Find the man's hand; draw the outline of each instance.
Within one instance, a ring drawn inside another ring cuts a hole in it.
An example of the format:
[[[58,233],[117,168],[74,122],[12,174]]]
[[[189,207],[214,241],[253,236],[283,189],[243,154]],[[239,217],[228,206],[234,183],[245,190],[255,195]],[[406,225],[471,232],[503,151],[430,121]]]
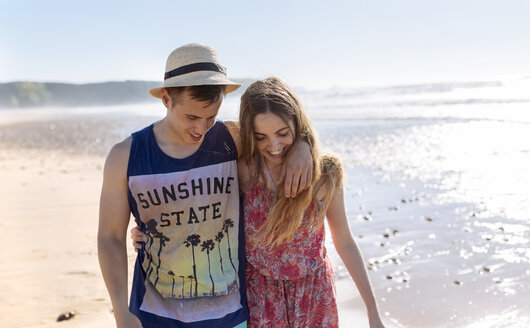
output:
[[[114,315],[116,320],[117,328],[142,328],[142,325],[139,319],[134,315],[128,311],[128,309],[123,310],[125,311],[115,311]]]
[[[296,197],[301,192],[311,186],[313,169],[313,162],[311,152],[309,145],[306,141],[297,141],[292,146],[283,163],[279,179],[278,178],[277,185],[284,181],[285,181],[285,197]]]

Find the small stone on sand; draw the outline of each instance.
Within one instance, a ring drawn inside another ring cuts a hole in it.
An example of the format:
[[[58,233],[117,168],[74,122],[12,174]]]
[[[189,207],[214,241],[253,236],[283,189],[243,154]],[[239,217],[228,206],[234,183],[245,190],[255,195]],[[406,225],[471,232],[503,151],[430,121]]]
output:
[[[59,322],[72,319],[76,314],[76,312],[74,311],[70,311],[63,313],[58,316],[57,321],[58,322]]]

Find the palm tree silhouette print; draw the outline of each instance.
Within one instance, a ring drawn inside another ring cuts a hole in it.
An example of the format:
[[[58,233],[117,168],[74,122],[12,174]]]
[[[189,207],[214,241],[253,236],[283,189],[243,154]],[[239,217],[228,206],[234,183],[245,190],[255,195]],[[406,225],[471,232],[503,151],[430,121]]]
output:
[[[198,293],[197,289],[198,287],[198,283],[196,269],[196,264],[194,252],[194,247],[199,245],[200,241],[201,243],[200,236],[196,234],[191,234],[193,235],[188,236],[186,240],[184,243],[186,247],[192,247],[193,267],[193,275],[195,279],[195,297],[198,297]]]
[[[234,270],[235,276],[236,285],[239,287],[238,285],[237,278],[237,271],[233,262],[231,254],[230,240],[228,231],[229,229],[234,227],[234,223],[232,219],[226,219],[223,223],[222,229],[226,234],[228,246],[229,259],[232,266]]]
[[[182,288],[181,297],[184,298],[184,294],[185,280],[186,276],[181,275],[178,277],[182,278]]]
[[[151,266],[153,258],[152,254],[150,252],[155,237],[154,237],[157,230],[156,228],[157,224],[156,220],[152,219],[146,223],[146,230],[145,232],[149,239],[149,245],[146,249],[145,255],[149,260],[147,268],[147,278],[149,279],[150,275],[152,271],[152,267]]]
[[[192,297],[192,289],[194,277],[193,275],[189,275],[188,278],[190,281],[190,297]]]
[[[157,255],[158,255],[158,264],[156,268],[156,279],[154,284],[155,288],[159,280],[159,270],[162,261],[160,257],[162,249],[166,244],[167,241],[171,240],[162,233],[163,232],[156,231],[154,237],[158,239],[160,243],[159,248]]]
[[[219,231],[215,237],[215,239],[217,242],[219,246],[220,246],[221,242],[224,237],[224,235],[222,231]],[[221,253],[221,248],[222,247],[218,247],[220,262],[221,272],[222,270],[223,275],[225,274],[224,271],[223,265],[223,261]]]
[[[170,270],[168,273],[168,275],[172,276],[172,289],[171,296],[173,299],[174,295],[174,291],[175,281],[175,276],[174,272]]]
[[[215,243],[213,242],[214,241],[210,239],[205,241],[201,244],[201,252],[206,250],[207,256],[208,258],[209,274],[212,284],[212,290],[211,294],[212,296],[215,295],[215,284],[213,278],[211,274],[211,268],[210,257],[209,255],[211,250],[213,250],[215,246]]]

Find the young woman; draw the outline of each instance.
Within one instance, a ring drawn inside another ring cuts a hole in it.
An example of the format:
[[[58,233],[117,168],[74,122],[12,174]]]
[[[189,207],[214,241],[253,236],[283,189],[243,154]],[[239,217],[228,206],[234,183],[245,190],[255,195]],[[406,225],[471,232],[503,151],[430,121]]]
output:
[[[274,77],[252,83],[242,97],[240,113],[242,156],[238,164],[240,187],[243,197],[247,267],[246,272],[247,296],[250,313],[249,327],[338,327],[338,319],[334,281],[332,268],[326,254],[324,220],[327,219],[335,248],[357,286],[367,308],[370,327],[384,327],[380,316],[361,253],[350,232],[346,215],[343,193],[341,163],[336,157],[319,153],[315,133],[296,95],[288,85],[279,79]],[[283,185],[276,185],[284,157],[296,140],[301,138],[307,140],[311,148],[314,168],[312,185],[295,198],[285,198]],[[141,242],[144,236],[133,234],[133,238]]]

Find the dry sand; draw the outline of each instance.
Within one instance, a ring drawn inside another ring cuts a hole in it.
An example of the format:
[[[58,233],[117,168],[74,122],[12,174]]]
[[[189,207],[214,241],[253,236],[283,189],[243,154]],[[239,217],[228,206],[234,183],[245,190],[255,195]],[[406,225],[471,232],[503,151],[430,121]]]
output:
[[[0,284],[0,315],[3,327],[114,327],[114,321],[110,301],[99,268],[96,243],[99,195],[105,154],[113,143],[122,138],[130,131],[131,123],[109,118],[99,119],[92,116],[60,119],[53,117],[17,114],[16,119],[0,116],[0,205],[1,216],[0,227],[4,234],[4,246],[1,251]],[[364,306],[351,279],[342,279],[337,282],[341,327],[368,327]],[[59,315],[74,310],[76,314],[71,320],[56,322]],[[136,255],[129,244],[130,273]],[[144,122],[136,122],[132,125],[142,126]],[[108,133],[112,130],[121,132]]]
[[[1,307],[0,314],[3,320],[2,327],[57,327],[56,319],[62,312],[73,311],[77,313],[74,319],[60,323],[65,327],[110,327],[113,323],[109,300],[99,270],[95,240],[97,228],[98,198],[101,182],[102,158],[82,156],[68,156],[55,152],[39,150],[2,150],[0,161],[0,179],[4,187],[0,191],[2,218],[0,224],[6,240],[2,252],[4,266],[0,271],[3,292],[0,296]]]

